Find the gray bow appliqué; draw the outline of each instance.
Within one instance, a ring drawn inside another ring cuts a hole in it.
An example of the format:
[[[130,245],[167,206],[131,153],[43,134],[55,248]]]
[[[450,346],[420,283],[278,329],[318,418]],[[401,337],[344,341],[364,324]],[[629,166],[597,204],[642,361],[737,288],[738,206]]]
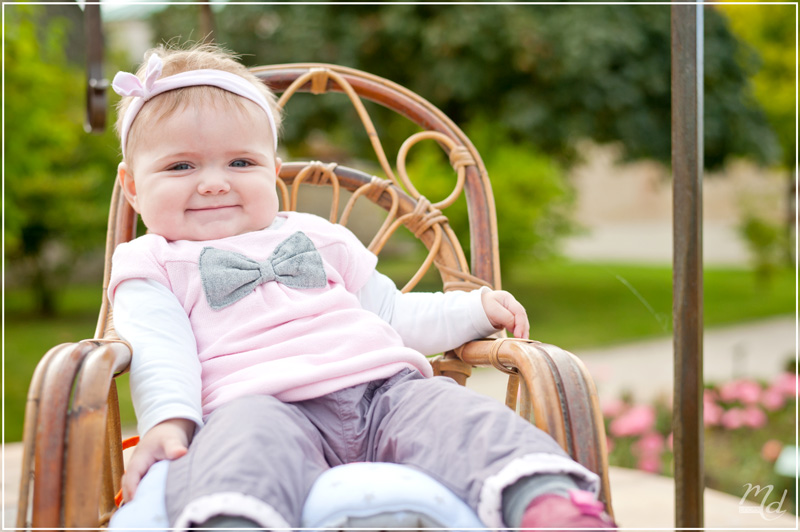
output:
[[[321,288],[328,284],[321,256],[308,236],[299,230],[279,244],[265,262],[258,262],[238,253],[205,246],[200,255],[199,266],[202,283],[209,305],[216,310],[229,306],[252,292],[258,285],[271,281],[276,281],[289,287],[302,289]]]

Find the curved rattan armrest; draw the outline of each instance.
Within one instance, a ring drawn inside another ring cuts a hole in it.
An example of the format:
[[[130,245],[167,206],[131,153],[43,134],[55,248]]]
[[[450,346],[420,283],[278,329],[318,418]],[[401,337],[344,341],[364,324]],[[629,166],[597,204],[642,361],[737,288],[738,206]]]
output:
[[[23,457],[17,520],[18,528],[33,528],[96,527],[104,522],[103,515],[113,512],[113,497],[122,472],[121,436],[119,414],[114,376],[126,370],[130,362],[131,350],[128,344],[119,340],[101,340],[97,339],[59,345],[50,350],[37,365],[29,390],[25,417]],[[27,523],[29,512],[32,517],[31,523]]]
[[[558,347],[534,341],[509,338],[491,339],[471,341],[454,351],[455,355],[465,364],[471,366],[492,366],[509,374],[509,384],[506,404],[516,409],[517,388],[520,392],[520,414],[529,419],[538,427],[548,433],[577,461],[601,477],[601,498],[611,512],[606,439],[603,418],[595,385],[585,366],[578,357]]]

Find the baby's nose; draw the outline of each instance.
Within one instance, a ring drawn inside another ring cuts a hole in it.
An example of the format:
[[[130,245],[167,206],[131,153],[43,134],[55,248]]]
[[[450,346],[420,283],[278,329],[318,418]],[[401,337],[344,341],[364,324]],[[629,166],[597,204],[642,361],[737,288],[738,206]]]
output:
[[[218,194],[226,192],[230,190],[230,184],[226,178],[217,173],[208,173],[201,176],[198,185],[198,192],[201,194]]]

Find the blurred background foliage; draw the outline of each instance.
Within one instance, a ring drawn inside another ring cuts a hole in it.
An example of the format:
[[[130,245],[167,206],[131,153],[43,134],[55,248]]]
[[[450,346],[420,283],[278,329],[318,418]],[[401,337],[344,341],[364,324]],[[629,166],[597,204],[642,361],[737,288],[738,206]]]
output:
[[[455,6],[451,5],[345,5],[237,5],[217,11],[215,39],[243,55],[248,65],[294,62],[330,62],[365,70],[403,85],[430,100],[461,126],[479,118],[488,118],[493,131],[508,135],[511,140],[533,146],[563,164],[576,161],[576,142],[589,137],[597,142],[622,142],[629,158],[651,158],[668,163],[670,159],[670,10],[662,5],[539,5]],[[707,8],[705,17],[706,165],[714,169],[734,154],[772,162],[778,157],[775,137],[750,89],[748,80],[756,65],[738,60],[741,46],[721,12]],[[174,39],[176,35],[199,38],[196,8],[177,4],[151,17],[157,41]],[[285,140],[295,142],[316,127],[338,122],[335,113],[312,116],[294,116]]]
[[[758,103],[764,111],[780,147],[780,164],[788,170],[793,170],[796,163],[796,95],[797,50],[786,45],[796,41],[796,24],[789,11],[780,9],[766,9],[757,5],[722,4],[718,7],[728,18],[731,29],[741,42],[737,58],[752,74],[753,93]]]
[[[795,259],[793,238],[797,238],[792,229],[797,213],[796,197],[797,177],[797,115],[796,102],[797,50],[786,44],[796,42],[796,20],[784,9],[764,9],[757,5],[724,4],[719,8],[728,18],[733,32],[741,41],[737,59],[753,73],[751,78],[754,96],[764,111],[771,129],[776,136],[779,152],[778,165],[785,171],[787,180],[787,193],[786,224],[780,224],[765,218],[762,213],[746,212],[740,224],[740,233],[750,249],[753,256],[755,270],[760,279],[767,279],[775,269],[792,263]]]
[[[4,57],[4,116],[5,122],[4,157],[4,265],[15,265],[21,280],[36,292],[39,313],[51,316],[56,310],[56,295],[79,256],[102,245],[104,241],[104,226],[117,158],[110,132],[102,136],[87,135],[83,128],[85,89],[85,74],[83,66],[67,56],[68,35],[75,31],[73,21],[66,17],[49,17],[44,6],[22,5],[5,10]]]
[[[539,259],[557,254],[560,239],[574,230],[570,209],[574,195],[566,174],[580,159],[579,142],[618,143],[628,159],[646,158],[670,162],[670,9],[654,5],[494,5],[350,5],[304,4],[215,6],[211,23],[207,6],[175,4],[143,16],[156,42],[198,40],[207,37],[198,28],[214,27],[212,38],[240,54],[247,65],[293,62],[331,62],[365,70],[406,86],[437,105],[474,138],[504,203],[499,212],[500,239],[505,261]],[[57,287],[69,277],[81,255],[101,243],[108,197],[119,153],[113,134],[87,135],[83,131],[85,68],[81,52],[82,18],[78,6],[5,6],[5,85],[6,141],[5,263],[36,291],[39,312],[53,314]],[[705,10],[705,162],[712,169],[733,157],[745,157],[768,165],[790,160],[786,152],[793,144],[786,126],[786,90],[793,91],[793,79],[785,78],[787,53],[774,60],[778,46],[770,40],[779,21],[768,17],[731,17],[714,7]],[[348,153],[355,159],[371,157],[369,143],[345,97],[291,101],[283,145],[290,158]],[[454,177],[432,145],[414,149],[409,165],[412,175],[427,175],[419,189],[434,200],[452,189]],[[402,140],[415,129],[404,119],[374,108],[370,109],[391,161]],[[118,69],[134,70],[139,60],[112,48],[106,52],[108,77]],[[446,213],[457,227],[467,211],[462,201]],[[777,83],[782,88],[780,106],[767,91]],[[733,30],[742,27],[741,34],[756,35],[746,46]],[[777,74],[762,73],[760,65],[774,65]]]

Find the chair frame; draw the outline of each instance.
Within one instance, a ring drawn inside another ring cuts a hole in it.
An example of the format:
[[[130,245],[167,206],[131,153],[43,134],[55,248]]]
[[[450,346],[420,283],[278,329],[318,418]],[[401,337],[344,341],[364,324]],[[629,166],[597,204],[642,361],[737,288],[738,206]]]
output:
[[[410,291],[433,264],[438,268],[446,291],[501,286],[495,206],[488,174],[475,147],[454,123],[429,102],[407,89],[385,79],[350,68],[316,63],[300,63],[253,68],[253,72],[280,97],[282,107],[295,92],[319,94],[332,91],[346,93],[360,116],[387,180],[345,166],[316,162],[287,162],[282,166],[278,186],[284,209],[294,209],[301,184],[327,185],[333,188],[332,222],[346,224],[356,200],[364,196],[387,211],[387,217],[368,247],[377,255],[397,228],[404,226],[422,241],[430,252],[417,273],[402,290]],[[107,236],[102,304],[94,339],[60,345],[48,351],[38,365],[31,382],[26,409],[23,456],[17,519],[17,528],[78,528],[106,526],[116,507],[114,502],[123,470],[121,427],[115,377],[129,370],[132,348],[115,334],[111,309],[105,296],[110,277],[111,257],[116,246],[136,238],[137,216],[116,184],[112,195]],[[494,367],[508,375],[506,404],[552,436],[572,457],[601,477],[600,499],[612,515],[604,423],[595,386],[584,365],[577,357],[553,345],[502,337],[473,341],[431,360],[435,374],[450,376],[463,386],[474,367]],[[423,140],[435,140],[449,156],[456,175],[456,187],[447,199],[433,204],[417,192],[405,170],[405,158],[411,146]],[[391,167],[361,98],[376,102],[410,119],[424,130],[408,138],[399,151],[396,171]],[[464,192],[470,216],[471,259],[469,264],[442,211]],[[352,194],[340,216],[338,204],[340,187]]]

